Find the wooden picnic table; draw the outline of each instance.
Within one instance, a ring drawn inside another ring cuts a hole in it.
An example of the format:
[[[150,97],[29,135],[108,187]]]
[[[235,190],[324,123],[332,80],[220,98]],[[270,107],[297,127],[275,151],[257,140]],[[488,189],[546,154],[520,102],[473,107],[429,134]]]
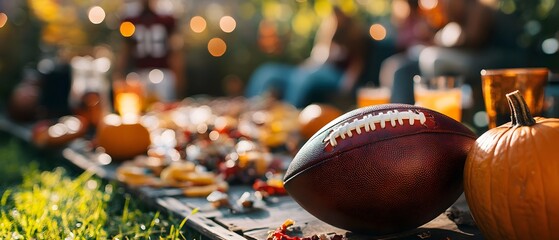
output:
[[[415,230],[394,235],[377,237],[357,235],[324,223],[308,213],[303,209],[289,196],[276,196],[268,198],[263,205],[247,211],[233,211],[227,208],[216,208],[204,198],[185,197],[180,189],[170,188],[143,187],[127,187],[128,191],[136,197],[157,208],[168,211],[180,217],[188,217],[187,226],[199,232],[209,239],[231,240],[240,239],[266,239],[269,232],[280,226],[288,218],[295,220],[294,231],[289,234],[308,237],[308,236],[324,234],[328,235],[337,234],[345,235],[352,240],[377,239],[432,239],[473,240],[482,239],[480,232],[475,226],[469,224],[459,225],[449,219],[446,214],[442,213],[437,218]],[[105,164],[97,160],[96,153],[86,150],[87,139],[78,139],[61,150],[62,156],[73,164],[86,171],[93,171],[98,177],[109,180],[118,181],[116,177],[116,170],[121,163],[115,163]],[[2,114],[0,118],[0,129],[10,133],[25,140],[30,141],[32,124],[24,125],[13,123]],[[231,185],[228,193],[231,199],[238,199],[240,195],[247,191],[253,191],[250,185]],[[455,204],[455,208],[467,213],[467,204],[462,196]]]

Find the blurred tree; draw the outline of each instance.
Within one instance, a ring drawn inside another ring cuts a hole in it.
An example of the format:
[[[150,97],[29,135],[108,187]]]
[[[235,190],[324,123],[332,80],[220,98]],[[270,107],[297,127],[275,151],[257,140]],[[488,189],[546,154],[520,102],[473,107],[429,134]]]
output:
[[[555,70],[559,70],[559,41],[559,28],[556,23],[559,22],[559,4],[554,0],[492,0],[493,4],[499,8],[502,12],[516,16],[521,22],[523,31],[517,41],[520,46],[529,50],[533,55],[533,62],[535,66],[544,66]]]
[[[260,63],[272,60],[294,63],[299,62],[310,54],[314,33],[322,19],[329,14],[331,4],[339,5],[347,14],[359,17],[369,24],[380,24],[387,33],[381,41],[389,42],[394,40],[394,30],[390,24],[391,0],[262,0],[232,1],[218,0],[212,1],[190,0],[162,0],[160,8],[173,14],[178,18],[183,31],[186,71],[190,83],[195,85],[188,87],[188,94],[208,93],[212,95],[223,95],[224,79],[240,79],[242,83]],[[90,0],[29,0],[25,1],[0,1],[0,10],[8,13],[8,21],[0,31],[1,42],[0,51],[3,57],[0,61],[0,75],[4,80],[0,84],[0,93],[4,98],[21,76],[22,69],[27,63],[34,67],[42,57],[52,55],[61,48],[73,54],[86,54],[96,45],[105,44],[118,51],[117,41],[120,38],[118,20],[124,10],[133,10],[135,1]],[[479,0],[500,9],[504,13],[516,15],[521,21],[523,32],[517,42],[521,46],[537,54],[539,60],[544,64],[557,67],[559,63],[557,58],[559,7],[555,0]],[[226,43],[225,53],[219,56],[212,56],[208,51],[208,40],[218,37]],[[231,16],[236,22],[236,28],[230,32],[224,32],[218,23],[223,16]],[[202,17],[206,24],[201,32],[195,32],[191,27],[191,19],[196,16]],[[92,9],[96,6],[103,10],[100,23],[90,17]]]
[[[39,23],[35,17],[29,13],[29,8],[25,1],[7,1],[5,2],[0,2],[0,12],[5,14],[6,18],[5,22],[0,29],[0,64],[0,103],[5,103],[10,95],[11,91],[23,76],[23,66],[36,64],[36,60],[39,52],[39,39],[38,34],[41,28]]]

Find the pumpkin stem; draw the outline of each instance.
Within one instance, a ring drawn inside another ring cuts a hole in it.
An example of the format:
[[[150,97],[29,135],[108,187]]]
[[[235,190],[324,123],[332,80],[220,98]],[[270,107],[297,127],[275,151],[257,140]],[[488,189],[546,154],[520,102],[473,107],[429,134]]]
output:
[[[518,90],[507,94],[506,95],[511,112],[511,117],[512,125],[531,126],[535,124],[536,122],[532,116],[526,103],[524,99]]]

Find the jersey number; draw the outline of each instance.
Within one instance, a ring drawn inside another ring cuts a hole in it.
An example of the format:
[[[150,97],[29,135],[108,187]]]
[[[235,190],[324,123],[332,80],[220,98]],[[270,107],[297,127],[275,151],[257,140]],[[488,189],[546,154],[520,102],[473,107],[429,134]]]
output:
[[[167,51],[166,46],[167,33],[165,27],[160,24],[155,24],[150,26],[140,25],[136,25],[136,31],[134,35],[137,42],[136,51],[138,58],[150,57],[159,58],[165,56]]]

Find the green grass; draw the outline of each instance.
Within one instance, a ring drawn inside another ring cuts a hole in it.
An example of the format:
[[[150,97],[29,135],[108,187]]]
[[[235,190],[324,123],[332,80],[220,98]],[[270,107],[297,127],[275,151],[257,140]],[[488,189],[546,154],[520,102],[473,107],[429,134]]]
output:
[[[184,227],[187,219],[180,219],[175,216],[154,211],[150,207],[135,199],[125,192],[123,188],[113,183],[108,183],[87,172],[83,173],[72,172],[70,167],[57,167],[63,162],[51,155],[36,151],[18,140],[8,137],[4,134],[0,134],[0,173],[0,239],[202,239],[201,235]]]

